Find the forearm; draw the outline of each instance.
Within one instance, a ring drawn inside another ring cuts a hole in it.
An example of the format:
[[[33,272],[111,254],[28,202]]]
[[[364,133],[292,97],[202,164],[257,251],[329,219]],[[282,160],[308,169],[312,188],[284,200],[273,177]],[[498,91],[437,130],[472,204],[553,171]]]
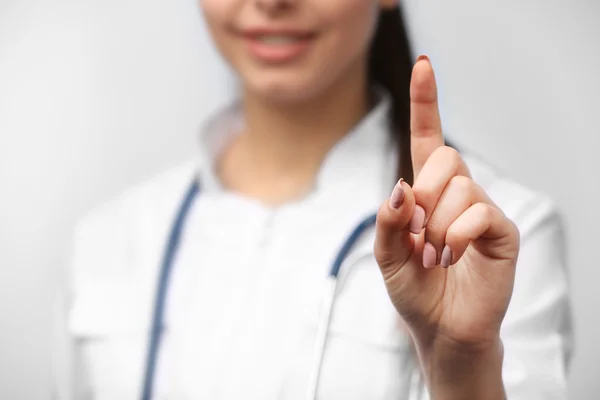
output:
[[[502,374],[503,348],[499,338],[498,342],[484,349],[468,350],[451,346],[437,346],[429,352],[422,352],[421,361],[429,391],[432,400],[462,400],[469,399],[504,400],[506,397],[503,385]]]

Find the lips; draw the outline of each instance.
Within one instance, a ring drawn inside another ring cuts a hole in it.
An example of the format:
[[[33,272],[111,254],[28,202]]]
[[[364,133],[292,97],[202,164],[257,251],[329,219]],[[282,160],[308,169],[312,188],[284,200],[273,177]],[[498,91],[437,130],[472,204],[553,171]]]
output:
[[[246,42],[248,50],[252,57],[260,61],[270,63],[279,63],[292,61],[300,57],[308,50],[316,35],[312,32],[303,30],[283,29],[274,29],[258,28],[249,30],[243,31],[243,36]]]
[[[291,28],[277,28],[259,27],[242,30],[242,35],[248,38],[258,39],[261,38],[283,38],[299,40],[306,40],[311,38],[315,36],[314,32],[310,30]]]

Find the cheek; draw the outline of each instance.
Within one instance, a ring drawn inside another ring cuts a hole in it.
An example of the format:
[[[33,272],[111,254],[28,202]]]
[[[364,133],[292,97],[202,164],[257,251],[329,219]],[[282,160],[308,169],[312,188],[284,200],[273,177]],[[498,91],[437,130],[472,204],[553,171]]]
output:
[[[325,49],[326,53],[335,56],[330,58],[332,63],[341,64],[348,64],[363,58],[367,55],[369,45],[374,33],[376,27],[378,15],[378,8],[372,1],[358,0],[346,0],[344,8],[338,7],[330,12],[331,18],[328,22],[331,33],[327,44],[329,48]]]
[[[305,78],[315,84],[322,86],[327,86],[340,79],[350,71],[362,66],[365,62],[368,55],[369,46],[377,24],[378,8],[374,6],[372,1],[358,0],[344,0],[346,4],[342,7],[332,5],[339,0],[331,0],[329,7],[324,5],[321,14],[327,18],[323,18],[324,33],[322,40],[316,48],[305,71]]]
[[[372,1],[358,0],[346,0],[343,7],[330,5],[329,9],[325,4],[323,14],[329,16],[325,22],[338,36],[340,35],[349,39],[351,38],[355,39],[358,37],[367,37],[369,32],[374,31],[379,13],[379,9],[376,3]],[[331,3],[338,3],[336,1]]]
[[[227,39],[227,28],[231,22],[233,15],[231,10],[235,8],[237,0],[200,0],[200,6],[208,31],[212,38],[217,48],[225,55],[232,51],[227,48],[231,46]]]

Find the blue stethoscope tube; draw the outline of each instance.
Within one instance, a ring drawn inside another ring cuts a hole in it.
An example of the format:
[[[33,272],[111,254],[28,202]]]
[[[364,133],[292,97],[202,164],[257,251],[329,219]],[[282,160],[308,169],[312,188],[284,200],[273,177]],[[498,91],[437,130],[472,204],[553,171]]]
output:
[[[145,370],[142,397],[143,400],[151,400],[161,336],[163,327],[164,311],[171,272],[176,254],[179,247],[183,227],[194,199],[198,196],[200,189],[198,181],[194,180],[190,186],[178,211],[170,233],[164,254],[157,287],[148,348]]]
[[[183,229],[192,204],[200,193],[200,186],[197,180],[194,180],[187,190],[173,223],[164,254],[157,284],[149,342],[142,391],[142,400],[151,400],[163,327],[165,305],[168,293],[169,282],[175,259],[178,250]],[[358,224],[346,240],[337,255],[329,271],[327,292],[323,300],[320,313],[314,364],[307,398],[312,399],[316,397],[320,369],[322,361],[336,288],[337,278],[343,263],[356,243],[367,230],[375,225],[377,215],[370,215]]]

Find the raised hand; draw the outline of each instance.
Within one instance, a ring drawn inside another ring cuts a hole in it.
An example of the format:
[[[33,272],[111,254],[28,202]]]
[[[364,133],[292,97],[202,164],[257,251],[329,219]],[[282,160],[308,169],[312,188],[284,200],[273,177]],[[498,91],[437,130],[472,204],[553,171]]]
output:
[[[502,347],[499,337],[500,327],[511,297],[519,248],[519,233],[516,227],[490,199],[482,188],[472,180],[467,166],[457,151],[445,146],[437,101],[437,91],[433,69],[427,57],[420,57],[415,65],[411,85],[411,151],[415,178],[413,188],[400,179],[388,200],[383,203],[378,212],[375,254],[384,278],[390,298],[411,333],[424,367],[433,371],[440,354],[475,354]]]

